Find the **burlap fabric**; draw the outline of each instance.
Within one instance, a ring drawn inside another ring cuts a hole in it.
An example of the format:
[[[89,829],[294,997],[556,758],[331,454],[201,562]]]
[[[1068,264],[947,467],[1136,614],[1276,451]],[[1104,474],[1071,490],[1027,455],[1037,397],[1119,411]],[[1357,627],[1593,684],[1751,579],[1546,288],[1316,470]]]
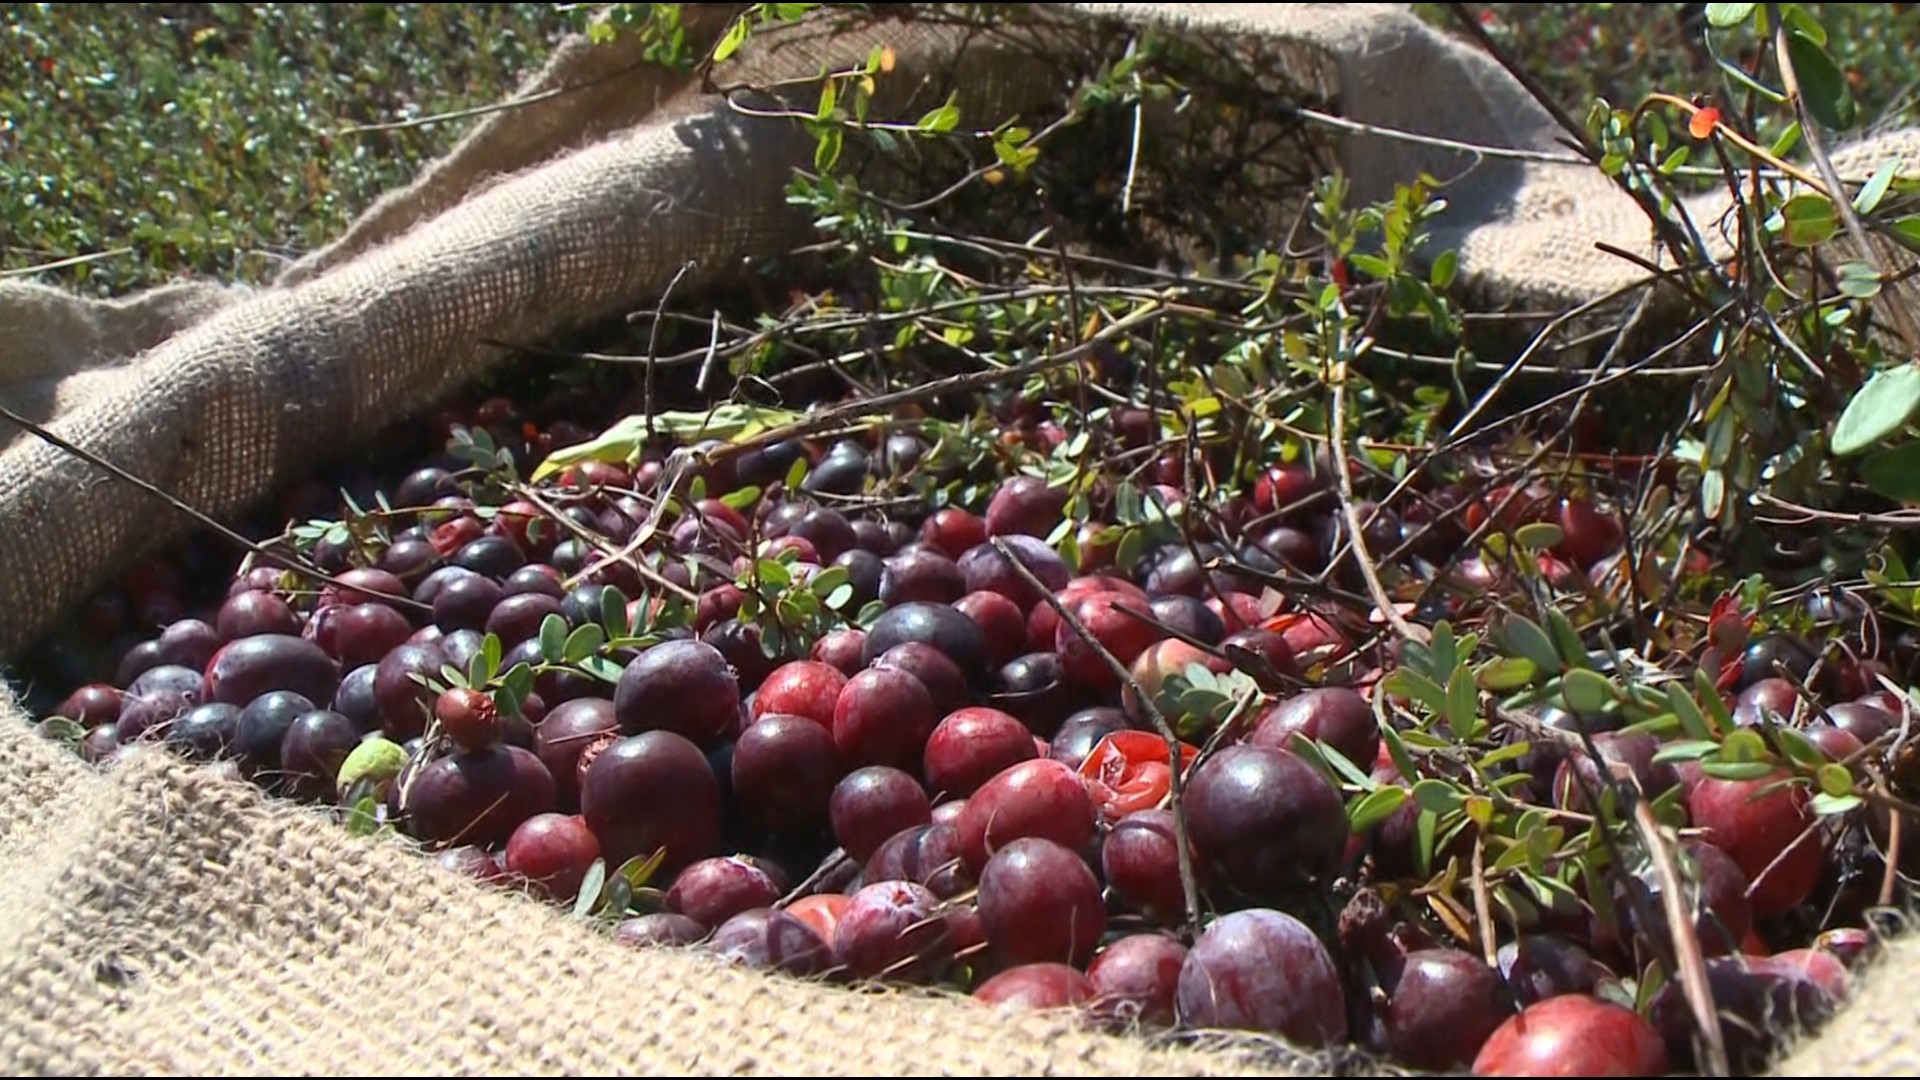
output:
[[[1281,1070],[1279,1056],[1161,1049],[922,996],[858,993],[739,973],[692,954],[624,951],[540,906],[479,888],[146,750],[99,774],[32,734],[10,694],[0,698],[0,1065],[29,1073],[708,1073],[1218,1075]],[[690,262],[694,281],[720,281],[747,259],[781,252],[807,234],[780,196],[790,168],[808,162],[813,145],[792,124],[748,121],[624,48],[568,41],[522,92],[538,101],[482,120],[454,151],[266,289],[185,285],[106,304],[19,282],[0,284],[0,401],[212,513],[230,513],[501,359],[483,340],[533,341],[648,304]],[[1087,4],[1055,8],[1064,23],[1111,18],[1261,47],[1305,83],[1326,87],[1353,121],[1480,144],[1559,154],[1554,123],[1491,59],[1421,24],[1400,5]],[[1642,272],[1593,241],[1653,255],[1649,225],[1627,198],[1587,167],[1481,156],[1384,137],[1353,135],[1339,146],[1358,199],[1376,198],[1424,170],[1450,183],[1436,244],[1459,249],[1464,281],[1494,301],[1580,303],[1634,283]],[[0,657],[11,657],[134,552],[186,526],[52,447],[6,432],[0,449]],[[824,63],[856,63],[879,41],[897,49],[901,86],[940,72],[981,115],[1042,110],[1064,89],[1034,78],[1019,49],[961,43],[953,31],[890,23],[833,32],[808,27],[755,40],[742,81],[817,73]],[[1783,1074],[1920,1072],[1909,984],[1920,971],[1920,944],[1895,944],[1847,1013],[1780,1067]],[[1887,156],[1912,159],[1920,134],[1900,131],[1836,155],[1843,174],[1862,177]],[[701,51],[722,31],[733,5],[689,5],[689,42]],[[1707,198],[1693,212],[1710,226],[1719,209]]]

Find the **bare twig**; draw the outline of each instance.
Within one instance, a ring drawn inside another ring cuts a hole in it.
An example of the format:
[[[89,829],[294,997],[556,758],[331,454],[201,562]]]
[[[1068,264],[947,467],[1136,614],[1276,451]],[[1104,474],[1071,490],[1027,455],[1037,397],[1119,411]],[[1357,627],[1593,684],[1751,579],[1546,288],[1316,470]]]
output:
[[[654,311],[654,318],[650,327],[646,357],[643,393],[643,407],[646,417],[647,436],[650,441],[656,437],[655,420],[655,398],[658,339],[662,322],[662,314],[675,288],[696,264],[695,260],[687,260],[676,272],[662,292]],[[715,316],[716,335],[718,318],[717,312]]]
[[[33,275],[39,273],[107,260],[133,253],[135,249],[129,245],[101,251],[71,256],[48,262],[14,269],[0,270],[0,278]]]
[[[1093,650],[1141,704],[1167,745],[1170,769],[1169,808],[1174,819],[1176,850],[1189,927],[1197,927],[1201,914],[1198,889],[1183,803],[1183,794],[1186,782],[1180,738],[1157,704],[1143,691],[1126,666],[1091,633],[1080,620],[1016,555],[1001,537],[992,537],[989,541],[1019,577],[1038,594],[1065,624]]]
[[[1635,792],[1632,820],[1647,850],[1662,893],[1662,904],[1676,957],[1677,974],[1689,1005],[1706,1044],[1702,1067],[1707,1076],[1731,1076],[1726,1048],[1713,1000],[1704,959],[1669,846],[1665,842],[1648,802]]]
[[[1374,603],[1393,630],[1403,638],[1424,644],[1430,641],[1430,636],[1424,629],[1416,628],[1402,616],[1382,584],[1364,536],[1365,525],[1361,520],[1354,500],[1346,446],[1346,384],[1349,376],[1344,368],[1335,373],[1330,442],[1341,508],[1347,524],[1352,552]]]
[[[43,426],[0,405],[0,417],[22,428],[34,436],[83,461],[98,468],[164,502],[230,542],[282,567],[343,589],[358,588],[326,573],[296,555],[287,555],[251,540],[154,484],[55,434]],[[382,594],[382,601],[422,610],[430,610],[430,606],[406,596]]]
[[[1888,815],[1889,823],[1887,848],[1885,852],[1883,873],[1877,896],[1878,905],[1889,908],[1894,902],[1899,875],[1898,871],[1903,837],[1903,820],[1905,815],[1899,812],[1892,812]],[[1875,776],[1875,788],[1878,793],[1887,795],[1885,778]]]
[[[783,910],[799,899],[809,894],[815,886],[836,870],[850,862],[850,858],[843,849],[837,847],[823,859],[809,875],[775,903],[777,909]]]
[[[1476,829],[1472,858],[1472,883],[1478,932],[1484,960],[1490,968],[1498,968],[1496,933],[1492,916],[1491,903],[1486,881],[1485,852],[1485,830]]]
[[[530,502],[581,540],[604,554],[614,551],[608,538],[597,535],[557,509],[530,485],[515,485],[514,491],[517,496]],[[630,562],[638,575],[653,585],[675,594],[689,603],[698,603],[698,594],[662,576],[642,559],[634,559]]]

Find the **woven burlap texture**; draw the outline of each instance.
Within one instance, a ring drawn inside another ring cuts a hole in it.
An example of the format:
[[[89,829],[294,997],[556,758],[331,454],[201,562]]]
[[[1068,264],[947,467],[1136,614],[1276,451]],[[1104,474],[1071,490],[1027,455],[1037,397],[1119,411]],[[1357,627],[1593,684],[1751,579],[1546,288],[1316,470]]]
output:
[[[1244,1057],[1169,1055],[1028,1020],[986,1020],[962,1003],[852,993],[732,972],[690,955],[623,952],[528,902],[488,893],[145,750],[103,777],[36,738],[10,697],[0,697],[0,1062],[29,1073],[669,1072],[1226,1074],[1246,1069]],[[339,238],[260,290],[191,283],[107,303],[18,282],[0,284],[0,401],[212,513],[232,513],[502,358],[487,340],[532,342],[649,304],[690,261],[692,283],[713,282],[808,235],[781,195],[791,168],[809,162],[813,145],[794,124],[745,119],[687,81],[643,64],[629,46],[572,40],[520,92],[530,103],[483,119],[451,153],[374,207]],[[1064,21],[1112,18],[1259,48],[1306,84],[1330,91],[1349,120],[1471,143],[1564,155],[1556,125],[1493,60],[1416,20],[1403,5],[1084,4],[1052,7]],[[1633,285],[1642,272],[1593,242],[1653,256],[1648,222],[1607,180],[1583,166],[1475,155],[1386,137],[1350,135],[1338,147],[1357,199],[1376,199],[1423,171],[1449,182],[1435,249],[1457,248],[1464,282],[1494,302],[1577,303]],[[0,658],[12,657],[141,547],[175,537],[187,525],[52,447],[7,431],[0,446]],[[956,31],[892,22],[831,32],[809,27],[755,38],[741,81],[805,75],[863,59],[876,42],[896,48],[898,84],[951,79],[969,115],[1047,115],[1063,88],[1031,77],[1018,52],[962,41]],[[1783,1074],[1920,1072],[1909,983],[1920,974],[1920,945],[1895,946],[1847,1013],[1781,1067]],[[1900,131],[1836,153],[1843,174],[1865,177],[1880,160],[1920,158],[1920,134]],[[733,5],[689,5],[688,43],[702,51],[723,31]],[[1710,229],[1723,209],[1709,196],[1691,208]]]
[[[862,994],[732,968],[701,952],[620,947],[550,908],[460,880],[391,843],[356,840],[318,814],[282,804],[157,751],[142,751],[105,777],[11,719],[0,725],[0,930],[0,1068],[27,1075],[749,1074],[758,1075],[1236,1075],[1248,1072],[1246,1059],[1147,1047],[1141,1041],[1088,1034],[1049,1020],[1005,1018],[964,999],[918,994]]]

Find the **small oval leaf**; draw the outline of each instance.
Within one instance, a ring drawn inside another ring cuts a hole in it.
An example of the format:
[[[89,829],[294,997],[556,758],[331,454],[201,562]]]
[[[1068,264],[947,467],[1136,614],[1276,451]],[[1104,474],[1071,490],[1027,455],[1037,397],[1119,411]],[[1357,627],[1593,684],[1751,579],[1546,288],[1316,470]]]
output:
[[[1847,797],[1853,795],[1853,780],[1848,768],[1837,763],[1830,763],[1820,767],[1817,774],[1818,782],[1822,792],[1836,799]]]
[[[1536,552],[1548,550],[1561,543],[1565,538],[1565,534],[1558,524],[1543,521],[1524,524],[1514,531],[1514,539],[1525,549]]]
[[[1458,808],[1463,801],[1463,797],[1457,787],[1447,781],[1429,778],[1421,780],[1415,784],[1412,793],[1415,800],[1423,810],[1438,814],[1444,814]]]
[[[1349,824],[1352,831],[1358,833],[1372,828],[1387,819],[1405,803],[1410,794],[1407,788],[1396,786],[1383,786],[1354,800],[1349,806]]]
[[[1562,696],[1569,711],[1577,715],[1592,715],[1601,712],[1614,698],[1613,687],[1604,676],[1587,669],[1573,669],[1563,676],[1561,686]]]
[[[1799,29],[1787,33],[1787,53],[1799,78],[1801,95],[1808,113],[1821,124],[1839,132],[1852,128],[1858,115],[1846,76],[1818,42]]]
[[[1759,5],[1754,3],[1710,3],[1705,5],[1705,16],[1710,26],[1720,29],[1730,28],[1747,21]]]
[[[1702,772],[1712,778],[1730,781],[1748,781],[1762,779],[1772,775],[1776,767],[1768,762],[1706,760],[1701,763]]]

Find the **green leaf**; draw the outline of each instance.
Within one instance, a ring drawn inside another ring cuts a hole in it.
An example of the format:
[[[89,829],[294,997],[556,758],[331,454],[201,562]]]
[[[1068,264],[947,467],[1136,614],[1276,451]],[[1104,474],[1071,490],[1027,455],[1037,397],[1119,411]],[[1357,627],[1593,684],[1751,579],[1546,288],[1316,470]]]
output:
[[[601,595],[601,620],[609,639],[626,637],[632,629],[627,620],[627,600],[617,587],[607,585]]]
[[[1415,763],[1398,731],[1390,725],[1382,725],[1382,739],[1388,750],[1389,756],[1396,770],[1403,779],[1412,780],[1417,774]]]
[[[1718,751],[1721,744],[1710,739],[1695,739],[1670,743],[1659,748],[1651,759],[1654,764],[1698,760]]]
[[[492,695],[498,714],[504,718],[521,717],[525,695],[503,685],[495,690]]]
[[[1870,299],[1880,292],[1882,284],[1879,274],[1868,264],[1862,261],[1856,260],[1841,264],[1837,269],[1837,287],[1842,294],[1851,299],[1861,300]]]
[[[1589,716],[1602,712],[1608,704],[1615,699],[1614,686],[1603,676],[1588,669],[1576,669],[1566,672],[1561,681],[1561,693],[1568,710],[1576,715]]]
[[[1443,814],[1459,808],[1464,799],[1458,788],[1448,781],[1430,778],[1420,780],[1413,785],[1412,796],[1424,811]]]
[[[1765,778],[1773,774],[1776,767],[1769,762],[1702,760],[1701,765],[1702,772],[1706,775],[1718,779],[1732,781],[1747,781]]]
[[[960,114],[956,104],[956,95],[951,93],[943,105],[927,113],[920,118],[916,126],[923,131],[938,132],[949,132],[956,128],[960,119]]]
[[[1401,666],[1410,668],[1423,674],[1431,675],[1440,670],[1435,663],[1432,650],[1427,644],[1409,639],[1402,641]]]
[[[1886,450],[1877,452],[1863,460],[1860,466],[1860,478],[1874,493],[1898,502],[1920,502],[1920,442],[1908,441]]]
[[[661,847],[649,856],[634,856],[621,865],[618,872],[628,883],[631,888],[636,891],[646,886],[664,863],[667,848]]]
[[[471,686],[471,684],[467,679],[467,675],[450,664],[443,664],[440,672],[449,687]]]
[[[823,82],[815,116],[816,120],[824,122],[831,119],[838,101],[838,82],[832,78],[828,78]],[[839,130],[835,128],[829,130]]]
[[[1910,247],[1920,248],[1920,214],[1903,217],[1891,223],[1889,227],[1895,238],[1901,241]]]
[[[567,637],[562,650],[564,662],[577,663],[596,653],[604,642],[604,631],[598,624],[587,623],[577,628]]]
[[[762,585],[776,589],[783,589],[791,583],[793,577],[786,565],[775,559],[763,558],[758,561],[756,568]]]
[[[1680,726],[1678,718],[1672,712],[1663,712],[1657,715],[1627,725],[1619,730],[1625,733],[1646,733],[1664,737],[1673,734]]]
[[[1668,702],[1684,731],[1692,738],[1698,740],[1710,739],[1714,733],[1708,724],[1704,715],[1680,682],[1668,683],[1667,694]]]
[[[823,601],[830,610],[839,611],[854,597],[854,587],[849,583],[844,582],[834,588]]]
[[[535,677],[533,669],[528,663],[518,663],[502,677],[501,690],[513,694],[517,700],[523,701],[533,690]]]
[[[1337,788],[1341,782],[1321,751],[1321,744],[1309,739],[1298,739],[1291,742],[1289,749],[1297,756],[1306,762],[1322,775],[1329,784]]]
[[[1357,253],[1349,256],[1349,262],[1353,269],[1357,270],[1376,280],[1385,280],[1393,275],[1392,266],[1384,259],[1378,256]]]
[[[1800,731],[1786,726],[1775,726],[1771,730],[1780,751],[1789,761],[1807,768],[1818,768],[1829,759]]]
[[[748,39],[751,29],[751,24],[747,18],[741,17],[733,23],[715,48],[713,58],[716,63],[723,62],[732,57]]]
[[[1787,33],[1787,53],[1799,78],[1802,98],[1808,112],[1819,123],[1837,131],[1844,131],[1853,127],[1857,117],[1856,106],[1844,74],[1818,42],[1798,28]]]
[[[1336,773],[1348,782],[1364,789],[1370,790],[1377,786],[1367,772],[1362,770],[1335,747],[1314,739],[1311,744],[1320,754],[1323,761]]]
[[[1694,673],[1696,690],[1715,731],[1723,732],[1732,730],[1735,726],[1730,709],[1714,685],[1713,676],[1704,669],[1697,668]]]
[[[1860,807],[1864,803],[1860,797],[1850,794],[1836,797],[1823,792],[1813,796],[1809,806],[1817,816],[1833,816],[1847,813]]]
[[[544,618],[539,630],[539,641],[541,655],[544,661],[550,664],[557,664],[566,660],[565,649],[568,636],[568,627],[565,617],[553,612]]]
[[[1857,454],[1900,429],[1920,406],[1920,367],[1912,363],[1902,363],[1876,372],[1854,396],[1835,424],[1831,444],[1832,453],[1842,456]]]
[[[1480,724],[1478,712],[1478,692],[1470,668],[1460,667],[1455,669],[1446,691],[1445,713],[1450,728],[1458,739],[1472,739],[1477,735]]]
[[[1508,649],[1533,661],[1539,670],[1545,672],[1559,672],[1563,665],[1550,637],[1538,624],[1523,616],[1515,614],[1506,617],[1501,624],[1501,634]]]
[[[1768,762],[1772,760],[1772,754],[1760,733],[1750,728],[1743,728],[1728,735],[1722,744],[1719,760],[1733,762]]]
[[[589,867],[582,881],[573,910],[573,916],[583,918],[591,914],[603,893],[607,872],[605,860],[597,858]]]
[[[1437,678],[1444,676],[1449,678],[1459,663],[1458,643],[1449,620],[1442,619],[1431,630],[1431,644],[1427,651],[1429,662],[1424,669]]]
[[[1385,681],[1384,687],[1389,693],[1401,695],[1418,702],[1434,713],[1443,713],[1447,706],[1447,691],[1431,678],[1409,668],[1404,667],[1396,669]]]
[[[1710,3],[1705,6],[1705,17],[1713,28],[1724,29],[1736,26],[1748,20],[1758,5],[1753,3],[1740,4]]]
[[[1433,288],[1443,290],[1448,289],[1455,279],[1458,267],[1458,254],[1456,250],[1448,249],[1435,257],[1429,273],[1429,281]]]
[[[1532,684],[1539,674],[1539,669],[1533,660],[1525,657],[1496,657],[1477,668],[1475,679],[1480,688],[1496,693],[1512,691]]]
[[[839,159],[843,144],[843,130],[838,127],[829,127],[820,133],[816,147],[814,162],[816,171],[822,173],[829,172]]]
[[[1871,214],[1877,207],[1889,189],[1898,169],[1898,160],[1890,159],[1882,164],[1869,179],[1856,196],[1853,204],[1856,212],[1862,215]]]
[[[345,825],[349,834],[356,836],[371,836],[380,830],[378,812],[380,803],[373,795],[366,795],[351,805]]]
[[[1828,36],[1825,30],[1820,24],[1806,9],[1804,5],[1793,3],[1784,5],[1781,19],[1784,23],[1797,28],[1822,47],[1828,45]]]
[[[502,644],[497,634],[487,633],[483,639],[482,646],[476,659],[483,661],[478,677],[472,681],[472,685],[481,686],[491,681],[498,672],[502,657]]]
[[[1825,196],[1817,194],[1802,194],[1789,199],[1780,212],[1783,222],[1783,236],[1788,244],[1800,247],[1812,247],[1829,240],[1839,229],[1839,218],[1832,204]]]
[[[1438,825],[1438,815],[1432,811],[1423,809],[1417,816],[1416,824],[1415,871],[1418,878],[1425,879],[1431,877],[1435,837]]]
[[[1146,530],[1138,528],[1130,528],[1123,533],[1115,548],[1115,565],[1120,569],[1130,571],[1138,562],[1144,553],[1146,545]]]
[[[1545,551],[1561,543],[1565,539],[1564,531],[1555,522],[1542,522],[1526,523],[1513,531],[1514,540],[1524,549],[1535,552]]]
[[[1531,741],[1522,739],[1502,746],[1482,756],[1477,762],[1477,767],[1483,770],[1490,770],[1499,765],[1525,756],[1531,748]]]
[[[1828,763],[1818,767],[1817,780],[1822,793],[1837,799],[1853,795],[1853,779],[1848,769],[1843,765],[1836,763]]]
[[[576,666],[590,675],[608,684],[617,684],[625,670],[621,665],[602,657],[594,656],[579,662]]]
[[[799,490],[809,473],[810,463],[808,458],[804,455],[797,457],[784,478],[784,487],[790,491]]]
[[[688,443],[709,439],[737,442],[801,420],[805,414],[796,411],[729,401],[708,410],[672,410],[656,413],[652,421],[657,431]],[[570,466],[590,459],[624,463],[636,458],[648,439],[647,417],[633,414],[618,421],[592,440],[554,451],[532,472],[531,483]],[[878,415],[847,420],[850,425],[870,426]]]
[[[617,874],[609,876],[605,885],[603,895],[603,903],[600,908],[601,914],[622,916],[626,915],[633,900],[633,890],[626,880]]]
[[[1545,613],[1548,630],[1554,641],[1560,656],[1567,667],[1575,669],[1590,669],[1591,665],[1587,655],[1585,647],[1567,615],[1557,607],[1548,607]]]
[[[1508,846],[1489,867],[1490,872],[1496,874],[1517,869],[1530,861],[1530,854],[1527,843],[1523,841],[1509,841]]]
[[[759,486],[748,485],[736,489],[720,497],[720,502],[728,507],[737,511],[744,511],[753,506],[760,498],[763,492]]]
[[[1389,817],[1405,803],[1410,794],[1407,788],[1396,785],[1381,786],[1353,800],[1348,807],[1349,824],[1350,830],[1356,833],[1365,832]]]

